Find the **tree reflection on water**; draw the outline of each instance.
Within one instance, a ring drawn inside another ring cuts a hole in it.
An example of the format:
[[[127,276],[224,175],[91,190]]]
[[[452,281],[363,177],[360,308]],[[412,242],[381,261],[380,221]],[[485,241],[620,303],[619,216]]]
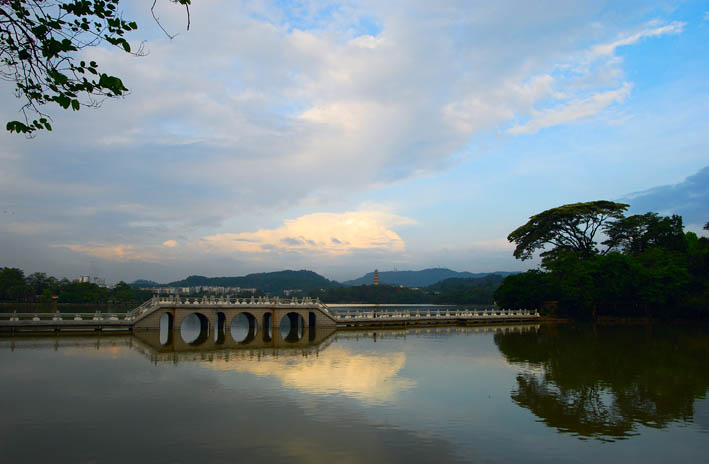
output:
[[[536,332],[495,334],[495,343],[507,361],[524,367],[517,378],[517,389],[511,393],[511,399],[518,405],[528,409],[547,425],[563,433],[572,433],[581,439],[592,438],[605,441],[624,439],[636,434],[637,424],[654,428],[663,428],[673,422],[692,422],[695,399],[705,398],[709,384],[709,332],[706,328],[645,326],[641,327],[613,326],[582,327],[561,325],[557,326],[543,326]]]

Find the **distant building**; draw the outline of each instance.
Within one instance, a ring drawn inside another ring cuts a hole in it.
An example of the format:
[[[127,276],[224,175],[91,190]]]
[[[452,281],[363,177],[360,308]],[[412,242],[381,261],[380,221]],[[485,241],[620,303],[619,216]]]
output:
[[[89,283],[90,281],[90,276],[80,276],[79,282],[82,283]]]
[[[375,286],[379,285],[379,273],[377,269],[375,269],[374,274],[373,285],[375,285]]]

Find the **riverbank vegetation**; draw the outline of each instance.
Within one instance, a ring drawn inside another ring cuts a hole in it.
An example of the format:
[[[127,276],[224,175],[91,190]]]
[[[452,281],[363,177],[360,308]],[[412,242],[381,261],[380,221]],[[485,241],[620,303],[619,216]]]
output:
[[[107,304],[116,305],[140,303],[150,298],[153,293],[135,288],[121,281],[112,288],[102,287],[94,283],[84,282],[72,282],[65,278],[60,279],[38,272],[26,276],[22,270],[16,268],[2,267],[0,271],[0,302],[49,305],[55,302],[61,304]]]
[[[655,213],[627,216],[623,214],[628,205],[603,201],[566,205],[539,213],[509,235],[508,240],[516,244],[515,257],[524,260],[541,251],[541,268],[507,277],[495,292],[496,301],[500,306],[512,308],[540,308],[547,314],[578,319],[607,317],[709,318],[709,240],[692,232],[685,232],[681,216],[662,217]]]

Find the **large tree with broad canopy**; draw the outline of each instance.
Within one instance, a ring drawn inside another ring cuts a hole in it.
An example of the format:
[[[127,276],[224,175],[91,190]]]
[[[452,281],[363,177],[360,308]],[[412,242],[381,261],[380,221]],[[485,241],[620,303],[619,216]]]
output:
[[[565,251],[572,251],[584,256],[607,253],[612,247],[612,245],[603,250],[597,249],[596,236],[611,220],[624,218],[623,213],[630,205],[602,200],[590,202],[569,204],[550,209],[530,217],[529,221],[508,235],[508,240],[516,244],[514,252],[515,258],[523,260],[531,258],[537,250],[547,249],[540,254],[545,260]]]

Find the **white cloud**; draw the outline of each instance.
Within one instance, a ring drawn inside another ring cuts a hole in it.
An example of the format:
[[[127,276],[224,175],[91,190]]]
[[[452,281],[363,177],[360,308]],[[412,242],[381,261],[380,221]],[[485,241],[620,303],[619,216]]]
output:
[[[598,93],[586,98],[570,101],[561,105],[541,111],[537,116],[530,121],[524,124],[512,127],[507,132],[514,135],[527,134],[532,134],[542,129],[572,122],[594,115],[611,105],[617,103],[622,103],[630,93],[632,88],[632,84],[626,82],[620,88],[604,92]]]
[[[677,21],[664,25],[657,25],[656,21],[649,24],[651,27],[646,28],[634,33],[620,38],[614,41],[593,46],[588,53],[588,60],[594,60],[600,57],[613,55],[618,47],[635,44],[645,38],[656,37],[669,34],[678,34],[683,32],[686,23]]]
[[[402,252],[406,247],[401,237],[391,227],[413,224],[412,219],[377,211],[355,211],[338,214],[334,213],[316,213],[285,221],[283,225],[274,229],[260,229],[256,232],[222,233],[203,237],[199,245],[210,252],[223,253],[239,252],[256,253],[267,253],[278,251],[332,255],[342,255],[358,250],[373,250],[391,252]]]

